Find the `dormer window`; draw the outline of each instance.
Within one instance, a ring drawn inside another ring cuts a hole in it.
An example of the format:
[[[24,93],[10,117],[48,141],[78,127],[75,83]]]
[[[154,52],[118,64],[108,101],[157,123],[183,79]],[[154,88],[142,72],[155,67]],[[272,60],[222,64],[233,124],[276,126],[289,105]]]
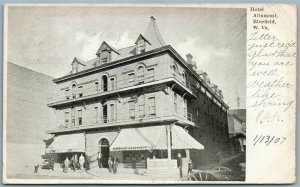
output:
[[[104,64],[110,62],[110,52],[109,52],[105,50],[106,51],[102,51],[100,55],[101,64]]]
[[[86,66],[85,65],[85,62],[80,59],[76,57],[75,56],[71,64],[72,68],[71,74],[72,72],[72,74],[76,73],[82,69],[82,67]]]
[[[76,62],[73,62],[72,67],[72,73],[77,73],[78,71],[78,62],[74,61]]]
[[[138,50],[138,54],[143,53],[144,53],[146,49],[145,43],[146,42],[142,39],[138,41],[138,45],[137,46]]]
[[[140,34],[135,43],[136,45],[136,53],[139,54],[146,52],[146,47],[150,45],[151,45],[149,41],[142,35]]]
[[[114,60],[114,58],[118,55],[120,55],[118,51],[116,51],[118,50],[109,45],[105,42],[103,42],[98,50],[96,54],[98,56],[97,65],[101,65],[104,64],[109,63]]]

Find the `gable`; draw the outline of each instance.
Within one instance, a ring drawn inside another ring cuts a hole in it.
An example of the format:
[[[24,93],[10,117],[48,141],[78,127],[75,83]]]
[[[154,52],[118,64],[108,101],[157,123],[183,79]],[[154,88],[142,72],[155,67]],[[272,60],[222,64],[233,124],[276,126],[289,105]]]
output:
[[[141,34],[140,34],[137,39],[135,43],[136,45],[140,40],[144,40],[146,42],[151,45],[151,43]]]
[[[98,55],[103,51],[112,51],[116,53],[117,54],[119,54],[117,50],[117,49],[114,48],[108,44],[104,41],[101,45],[96,54]]]

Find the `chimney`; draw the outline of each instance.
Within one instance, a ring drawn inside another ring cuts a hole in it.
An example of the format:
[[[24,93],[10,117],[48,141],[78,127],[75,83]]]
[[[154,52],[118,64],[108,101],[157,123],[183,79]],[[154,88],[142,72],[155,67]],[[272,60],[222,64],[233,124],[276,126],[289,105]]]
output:
[[[208,82],[208,85],[211,85],[210,79],[207,75],[206,80],[207,84]]]
[[[207,81],[208,76],[206,72],[203,72],[203,75],[202,73],[204,81]]]
[[[222,90],[218,90],[220,98],[223,99],[224,98],[222,92]]]
[[[196,72],[199,76],[202,76],[203,74],[203,70],[198,69]]]
[[[187,61],[187,63],[191,65],[192,63],[193,56],[189,53],[186,55]]]
[[[215,83],[214,85],[214,89],[217,93],[218,89],[218,87]]]

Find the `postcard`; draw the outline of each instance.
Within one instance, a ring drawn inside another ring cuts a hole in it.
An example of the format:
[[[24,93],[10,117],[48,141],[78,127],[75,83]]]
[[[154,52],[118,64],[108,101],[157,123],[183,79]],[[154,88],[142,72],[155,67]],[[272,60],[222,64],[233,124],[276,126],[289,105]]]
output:
[[[296,121],[296,51],[297,21],[296,6],[292,4],[6,4],[4,8],[4,61],[3,150],[3,183],[8,184],[214,184],[289,184],[296,182],[295,143]]]

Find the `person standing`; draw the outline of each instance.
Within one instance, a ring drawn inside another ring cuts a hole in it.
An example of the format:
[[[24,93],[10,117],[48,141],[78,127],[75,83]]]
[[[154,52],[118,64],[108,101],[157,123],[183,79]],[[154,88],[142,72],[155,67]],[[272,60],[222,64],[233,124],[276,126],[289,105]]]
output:
[[[90,170],[90,160],[88,155],[86,153],[85,162],[85,168],[86,170]]]
[[[73,160],[73,164],[74,172],[76,171],[78,164],[78,158],[76,154],[75,155]]]
[[[71,158],[70,163],[70,169],[74,171],[75,171],[74,164],[74,154]]]
[[[68,173],[68,169],[70,164],[70,161],[67,156],[64,162],[64,173]]]
[[[113,173],[116,174],[117,173],[118,159],[116,158],[114,158],[113,163]]]
[[[108,160],[109,172],[113,172],[112,171],[113,162],[111,157],[110,156]]]
[[[184,177],[182,175],[182,160],[181,153],[178,153],[177,164],[177,168],[178,166],[180,174],[180,178]]]
[[[82,153],[81,156],[79,158],[80,169],[83,169],[85,161],[85,159]]]
[[[192,160],[189,160],[188,165],[188,176],[190,176],[192,172]]]
[[[98,153],[98,164],[99,168],[102,168],[102,154],[100,153]]]

